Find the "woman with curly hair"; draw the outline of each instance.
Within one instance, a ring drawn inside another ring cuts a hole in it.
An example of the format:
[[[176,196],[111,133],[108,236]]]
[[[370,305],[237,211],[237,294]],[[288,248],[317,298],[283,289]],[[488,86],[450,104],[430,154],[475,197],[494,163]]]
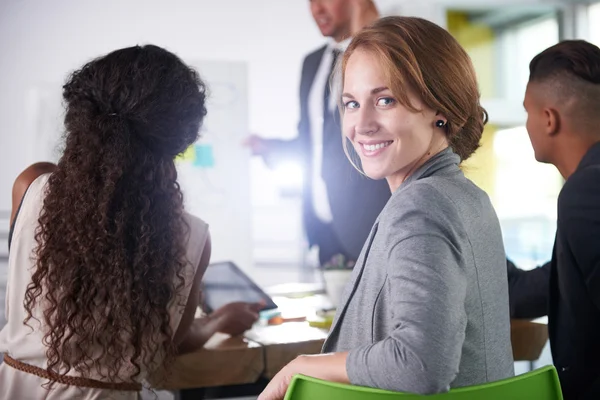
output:
[[[90,62],[74,73],[63,88],[63,97],[66,104],[64,152],[57,165],[42,162],[29,167],[17,178],[13,190],[13,233],[10,252],[6,310],[8,323],[0,333],[0,353],[4,353],[4,362],[0,367],[0,399],[32,398],[58,399],[73,398],[136,398],[142,382],[149,373],[172,360],[176,353],[199,347],[216,331],[235,333],[246,320],[253,320],[257,311],[250,305],[233,305],[237,313],[218,312],[205,319],[193,320],[199,300],[200,281],[210,259],[210,241],[207,224],[185,212],[174,159],[196,140],[205,114],[205,86],[196,73],[173,54],[159,47],[148,45],[121,49]]]

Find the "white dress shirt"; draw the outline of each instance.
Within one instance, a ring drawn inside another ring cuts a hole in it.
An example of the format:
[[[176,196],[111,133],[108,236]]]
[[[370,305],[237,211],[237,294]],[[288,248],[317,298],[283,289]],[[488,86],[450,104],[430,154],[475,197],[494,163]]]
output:
[[[326,85],[329,85],[329,75],[333,59],[333,51],[337,50],[343,53],[348,46],[351,40],[350,38],[338,43],[331,41],[327,46],[325,50],[310,90],[308,101],[312,148],[312,201],[314,210],[316,215],[322,222],[329,223],[333,220],[325,183],[321,175],[323,151],[324,96]],[[333,95],[329,95],[329,110],[332,111],[335,109],[336,100]]]

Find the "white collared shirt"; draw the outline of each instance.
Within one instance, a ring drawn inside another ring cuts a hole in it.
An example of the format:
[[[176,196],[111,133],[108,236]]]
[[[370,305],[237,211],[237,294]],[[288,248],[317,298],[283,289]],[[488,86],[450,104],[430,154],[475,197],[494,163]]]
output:
[[[323,152],[323,127],[324,123],[323,106],[325,88],[329,83],[329,74],[333,59],[333,49],[337,50],[343,53],[352,39],[350,38],[338,43],[330,41],[325,50],[311,87],[308,100],[310,126],[312,146],[312,201],[314,210],[317,217],[323,222],[328,223],[332,221],[332,215],[325,183],[321,175]],[[329,95],[329,110],[334,111],[336,104],[336,100],[333,95]]]

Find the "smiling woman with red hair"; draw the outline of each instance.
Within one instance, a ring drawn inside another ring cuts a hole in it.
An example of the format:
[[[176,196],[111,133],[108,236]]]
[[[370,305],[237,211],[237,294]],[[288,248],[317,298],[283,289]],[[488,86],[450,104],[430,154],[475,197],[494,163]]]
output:
[[[466,52],[447,31],[424,19],[405,17],[388,17],[359,32],[350,43],[341,63],[342,91],[342,128],[347,152],[364,174],[373,179],[386,179],[393,194],[376,221],[356,265],[321,355],[300,357],[290,363],[275,377],[261,396],[261,400],[282,398],[293,375],[299,373],[327,380],[411,393],[430,394],[506,378],[514,375],[511,345],[506,264],[500,226],[488,196],[464,176],[458,165],[478,148],[487,116],[481,105],[474,68]]]

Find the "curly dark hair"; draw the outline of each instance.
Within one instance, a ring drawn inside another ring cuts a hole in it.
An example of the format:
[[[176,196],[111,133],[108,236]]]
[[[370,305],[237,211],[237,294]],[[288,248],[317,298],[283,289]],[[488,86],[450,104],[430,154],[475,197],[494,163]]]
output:
[[[63,88],[63,97],[66,104],[65,127],[65,148],[56,170],[49,178],[36,235],[35,270],[25,295],[26,323],[35,316],[36,305],[44,313],[44,342],[47,346],[48,370],[65,376],[71,369],[86,377],[93,370],[110,382],[131,382],[139,378],[142,368],[149,368],[159,361],[169,362],[174,356],[173,332],[168,307],[175,302],[186,303],[179,292],[183,285],[183,269],[187,263],[185,250],[188,228],[183,219],[183,196],[178,184],[174,158],[196,140],[205,114],[205,86],[195,71],[187,66],[175,55],[157,46],[148,45],[121,49],[90,62],[72,74]]]

